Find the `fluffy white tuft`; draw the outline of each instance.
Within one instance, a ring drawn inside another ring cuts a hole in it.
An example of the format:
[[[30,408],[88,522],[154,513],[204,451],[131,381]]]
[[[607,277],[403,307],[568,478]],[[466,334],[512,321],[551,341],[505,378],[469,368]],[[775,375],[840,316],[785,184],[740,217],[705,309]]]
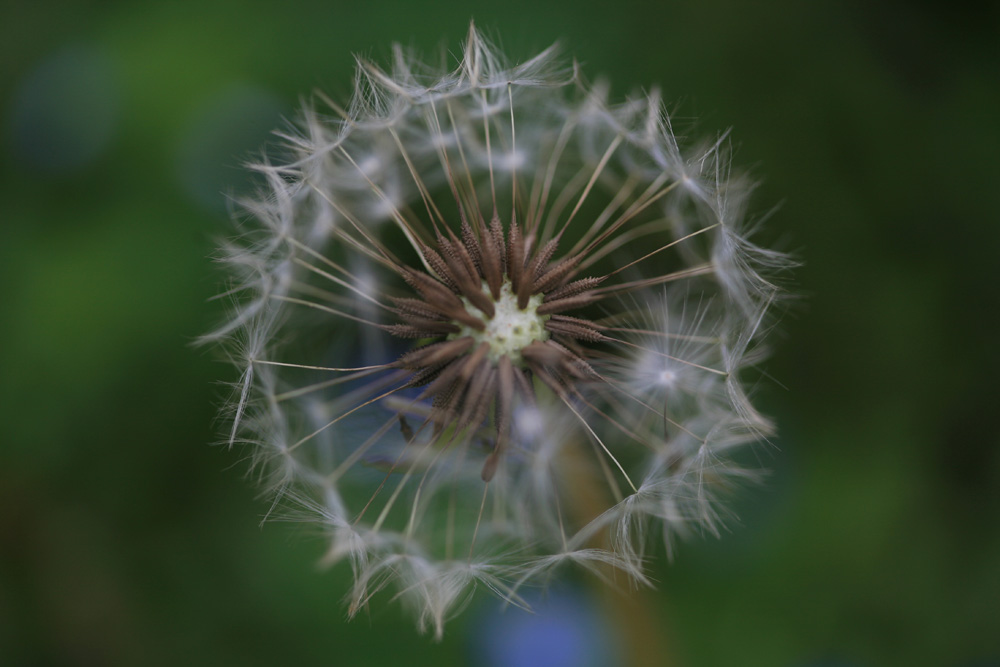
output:
[[[246,445],[267,489],[296,515],[321,527],[330,542],[325,563],[350,562],[356,582],[347,597],[352,615],[381,593],[412,608],[420,628],[441,637],[445,623],[481,587],[519,606],[518,588],[546,582],[563,564],[581,567],[609,580],[615,570],[634,583],[649,585],[644,569],[654,540],[662,540],[671,554],[677,536],[719,530],[722,491],[755,475],[735,462],[737,453],[773,432],[773,425],[753,407],[742,376],[763,358],[762,337],[771,326],[767,311],[781,295],[773,277],[788,265],[786,257],[752,243],[744,213],[751,184],[731,173],[727,136],[693,148],[678,142],[656,91],[613,104],[604,84],[589,85],[551,49],[513,65],[472,27],[454,70],[431,67],[397,46],[388,70],[359,59],[353,97],[343,107],[319,94],[295,129],[283,133],[284,152],[252,166],[265,182],[259,195],[243,203],[237,236],[220,248],[231,281],[223,296],[232,306],[229,319],[205,339],[223,341],[240,374],[229,409],[228,442]],[[557,238],[561,250],[581,254],[580,275],[606,277],[583,292],[601,304],[587,313],[599,333],[555,340],[588,360],[573,370],[580,382],[555,392],[536,380],[532,398],[507,406],[513,421],[504,455],[493,454],[499,427],[488,414],[481,429],[431,423],[432,404],[394,361],[413,346],[392,333],[398,300],[413,295],[395,271],[396,260],[437,276],[420,244],[461,232],[460,218],[467,214],[530,226],[538,247]]]

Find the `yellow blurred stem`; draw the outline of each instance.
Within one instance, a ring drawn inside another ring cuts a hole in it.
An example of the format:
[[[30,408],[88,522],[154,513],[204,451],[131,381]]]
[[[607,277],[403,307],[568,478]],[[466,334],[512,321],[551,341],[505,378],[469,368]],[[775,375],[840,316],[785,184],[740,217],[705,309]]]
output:
[[[620,585],[610,586],[598,575],[589,575],[589,579],[599,593],[607,616],[613,623],[622,648],[626,653],[624,663],[633,667],[678,667],[680,663],[671,649],[673,637],[666,620],[656,607],[653,593],[647,589],[634,587],[630,581],[623,581],[621,572],[607,565],[601,567],[603,577]],[[584,525],[600,515],[609,507],[613,500],[601,477],[595,476],[593,462],[586,459],[594,454],[581,445],[565,449],[559,467],[566,472],[560,490],[567,502],[567,509],[572,519]],[[589,543],[588,547],[610,550],[610,536],[606,528]]]

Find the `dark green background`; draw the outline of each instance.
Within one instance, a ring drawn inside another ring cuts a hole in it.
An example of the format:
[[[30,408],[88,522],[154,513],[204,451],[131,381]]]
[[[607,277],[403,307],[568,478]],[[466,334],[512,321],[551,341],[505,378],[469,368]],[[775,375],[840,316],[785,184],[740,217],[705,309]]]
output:
[[[1000,665],[1000,453],[997,435],[1000,214],[1000,11],[995,3],[776,1],[638,2],[282,2],[202,0],[186,2],[10,2],[0,12],[0,111],[3,123],[0,188],[0,664],[22,665],[432,665],[474,663],[479,607],[450,625],[441,645],[416,635],[410,618],[382,602],[366,617],[345,623],[346,569],[316,570],[322,544],[305,526],[257,525],[267,506],[245,475],[241,452],[210,446],[222,426],[214,418],[232,369],[188,343],[219,321],[219,274],[209,260],[215,237],[228,232],[223,192],[237,192],[247,180],[238,166],[315,86],[342,100],[350,91],[353,52],[384,61],[394,40],[430,53],[442,42],[456,50],[472,16],[520,59],[560,38],[591,78],[612,77],[615,95],[658,84],[681,119],[696,117],[705,135],[733,125],[739,163],[761,177],[757,211],[779,205],[762,236],[804,259],[794,278],[802,298],[785,316],[760,400],[781,425],[780,438],[762,455],[774,474],[763,488],[742,493],[730,535],[685,543],[672,567],[657,561],[654,611],[675,655],[688,665]]]

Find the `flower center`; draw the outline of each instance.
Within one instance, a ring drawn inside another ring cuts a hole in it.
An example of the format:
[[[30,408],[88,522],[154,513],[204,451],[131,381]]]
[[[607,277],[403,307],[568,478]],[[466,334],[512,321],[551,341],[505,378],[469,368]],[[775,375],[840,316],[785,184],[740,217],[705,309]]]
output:
[[[549,339],[550,335],[544,325],[550,316],[537,314],[537,310],[545,295],[537,294],[530,297],[525,309],[518,308],[518,299],[512,288],[509,280],[504,280],[499,297],[494,303],[495,313],[491,319],[462,296],[466,310],[486,323],[485,330],[479,331],[466,325],[461,325],[461,331],[448,337],[452,339],[468,336],[472,338],[478,343],[485,342],[489,344],[488,358],[495,363],[503,356],[507,355],[515,366],[523,365],[521,350],[536,341],[543,342]],[[484,293],[489,294],[489,290],[484,281]]]

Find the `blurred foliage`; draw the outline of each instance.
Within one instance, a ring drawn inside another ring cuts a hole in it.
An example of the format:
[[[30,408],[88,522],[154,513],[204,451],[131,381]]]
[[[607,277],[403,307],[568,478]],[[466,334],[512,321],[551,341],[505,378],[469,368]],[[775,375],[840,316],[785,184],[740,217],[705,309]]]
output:
[[[738,165],[750,166],[764,180],[755,202],[762,214],[778,203],[761,234],[805,260],[794,280],[802,298],[786,315],[760,397],[781,425],[781,437],[760,453],[772,473],[766,486],[742,494],[730,535],[693,540],[654,567],[660,591],[647,597],[680,665],[1000,665],[1000,452],[994,415],[1000,359],[993,346],[1000,300],[997,188],[1000,147],[1000,10],[995,3],[715,1],[652,4],[640,0],[464,3],[203,0],[165,3],[47,2],[6,4],[0,12],[0,112],[3,121],[0,223],[0,665],[87,665],[476,664],[485,611],[474,609],[451,624],[441,645],[418,636],[398,608],[383,604],[349,624],[341,601],[348,569],[316,570],[323,543],[302,526],[257,525],[268,504],[255,496],[239,452],[211,446],[221,427],[214,416],[233,370],[189,343],[217,321],[220,277],[210,262],[215,237],[228,233],[224,192],[240,193],[250,181],[238,166],[293,114],[298,98],[318,86],[338,100],[349,94],[354,52],[384,60],[395,40],[432,54],[442,43],[455,48],[472,17],[521,58],[559,38],[591,78],[609,76],[619,97],[637,87],[661,86],[682,127],[694,117],[704,133],[734,125]]]

